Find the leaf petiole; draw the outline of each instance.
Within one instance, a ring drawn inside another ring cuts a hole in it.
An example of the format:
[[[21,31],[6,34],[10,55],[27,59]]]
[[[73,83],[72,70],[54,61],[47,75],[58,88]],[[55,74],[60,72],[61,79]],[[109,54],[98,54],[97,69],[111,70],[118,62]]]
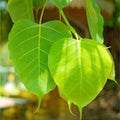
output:
[[[62,9],[61,14],[65,22],[69,27],[71,31],[74,35],[76,38],[77,40],[78,38],[81,39],[81,38],[77,33],[73,27],[71,26],[66,17]]]
[[[61,10],[59,10],[59,19],[61,22]]]
[[[46,0],[45,4],[43,5],[43,9],[42,10],[40,19],[39,23],[41,26],[43,16],[45,9],[46,6],[49,0]]]

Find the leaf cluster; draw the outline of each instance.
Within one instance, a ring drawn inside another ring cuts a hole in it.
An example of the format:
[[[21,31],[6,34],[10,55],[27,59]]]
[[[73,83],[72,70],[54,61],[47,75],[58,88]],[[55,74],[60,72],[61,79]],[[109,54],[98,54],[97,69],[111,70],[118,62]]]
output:
[[[29,91],[37,95],[40,102],[43,96],[43,95],[54,89],[57,84],[60,92],[61,97],[68,101],[69,107],[70,108],[72,102],[79,107],[80,113],[82,112],[82,108],[91,102],[100,92],[103,88],[108,78],[110,78],[114,80],[113,76],[114,72],[114,62],[110,53],[107,48],[103,44],[103,34],[102,36],[103,28],[103,19],[101,15],[98,7],[94,0],[86,0],[86,9],[89,27],[92,39],[82,38],[76,33],[75,29],[71,26],[66,17],[62,9],[66,6],[69,5],[72,0],[51,0],[56,6],[59,10],[61,15],[65,21],[66,25],[60,21],[56,20],[47,22],[42,24],[42,18],[45,8],[47,4],[48,0],[9,0],[8,5],[8,9],[12,19],[15,24],[14,24],[9,36],[9,50],[11,59],[16,72],[20,79],[20,80],[26,87]],[[35,23],[33,9],[34,7],[38,11],[42,6],[43,8],[39,24]],[[73,39],[72,32],[76,38],[77,39]],[[81,115],[81,119],[82,118],[82,114]]]

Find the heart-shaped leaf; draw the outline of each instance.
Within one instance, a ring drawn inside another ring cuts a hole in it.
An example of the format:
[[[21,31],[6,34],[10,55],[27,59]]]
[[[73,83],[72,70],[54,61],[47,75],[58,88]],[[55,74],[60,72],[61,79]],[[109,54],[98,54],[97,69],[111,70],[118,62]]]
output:
[[[79,41],[71,39],[64,39],[56,42],[51,48],[49,55],[49,59],[48,63],[50,70],[51,73],[54,78],[55,82],[58,86],[64,95],[72,102],[78,106],[80,110],[94,99],[100,92],[103,88],[107,80],[107,79],[111,73],[112,67],[114,63],[112,58],[109,52],[105,46],[97,42],[97,41],[85,39]]]
[[[33,0],[33,5],[34,7],[37,11],[45,4],[46,0]]]
[[[61,11],[63,9],[61,8],[67,7],[65,6],[69,5],[72,0],[51,0]]]
[[[55,84],[52,78],[48,68],[48,56],[49,50],[52,44],[56,41],[60,39],[67,38],[72,38],[72,36],[69,30],[62,22],[58,21],[54,21],[45,23],[41,25],[25,20],[22,20],[15,23],[9,36],[9,47],[10,57],[15,68],[15,70],[20,79],[24,84],[29,91],[37,95],[38,95],[39,99],[46,93],[47,93],[55,87]]]
[[[25,19],[29,20],[34,21],[33,9],[32,4],[32,0],[9,0],[8,3],[8,10],[12,19],[13,22],[17,22],[18,20]]]
[[[92,39],[98,41],[99,43],[103,43],[104,42],[103,33],[103,29],[104,21],[102,16],[101,15],[100,10],[95,1],[96,0],[86,0],[86,8],[88,23],[90,32]]]

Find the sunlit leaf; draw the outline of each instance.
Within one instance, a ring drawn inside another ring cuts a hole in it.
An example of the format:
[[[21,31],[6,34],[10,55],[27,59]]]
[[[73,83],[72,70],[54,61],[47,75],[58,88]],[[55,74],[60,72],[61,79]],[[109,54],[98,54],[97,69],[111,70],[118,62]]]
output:
[[[72,0],[51,0],[60,10],[68,5],[69,5]]]
[[[113,60],[107,48],[103,45],[93,40],[84,39],[80,41],[75,40],[71,39],[65,39],[57,41],[52,47],[51,47],[49,55],[49,59],[48,63],[50,70],[51,73],[54,78],[55,82],[58,86],[62,92],[66,96],[68,100],[72,102],[78,106],[81,113],[82,108],[92,101],[100,92],[103,88],[111,72],[113,64]]]
[[[99,42],[99,43],[103,43],[104,42],[103,35],[103,29],[104,21],[100,13],[100,10],[95,1],[96,0],[86,0],[86,8],[88,23],[90,32],[92,39],[93,39]]]
[[[29,20],[34,21],[33,9],[32,4],[32,0],[9,0],[8,3],[8,10],[13,22],[17,22],[18,20],[25,19]]]
[[[48,56],[49,50],[52,44],[56,41],[60,39],[67,38],[71,38],[72,36],[68,29],[64,24],[59,21],[53,21],[45,23],[40,26],[40,25],[26,20],[22,20],[15,23],[9,36],[9,47],[10,57],[14,66],[16,72],[19,77],[21,82],[24,83],[24,84],[29,91],[37,95],[38,95],[39,99],[46,93],[47,93],[54,88],[56,84],[54,82],[48,68]]]

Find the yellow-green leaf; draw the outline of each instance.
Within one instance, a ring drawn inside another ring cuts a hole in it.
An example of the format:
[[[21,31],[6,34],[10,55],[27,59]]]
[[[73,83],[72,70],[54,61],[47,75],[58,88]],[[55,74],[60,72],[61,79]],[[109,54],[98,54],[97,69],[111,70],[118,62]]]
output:
[[[91,102],[100,92],[103,88],[110,74],[114,63],[109,51],[108,50],[105,46],[93,40],[84,39],[80,41],[72,39],[62,39],[64,40],[60,40],[53,44],[53,45],[50,50],[48,63],[50,70],[51,73],[54,78],[55,82],[59,88],[69,101],[70,101],[75,104],[79,107],[81,113],[82,108]]]

